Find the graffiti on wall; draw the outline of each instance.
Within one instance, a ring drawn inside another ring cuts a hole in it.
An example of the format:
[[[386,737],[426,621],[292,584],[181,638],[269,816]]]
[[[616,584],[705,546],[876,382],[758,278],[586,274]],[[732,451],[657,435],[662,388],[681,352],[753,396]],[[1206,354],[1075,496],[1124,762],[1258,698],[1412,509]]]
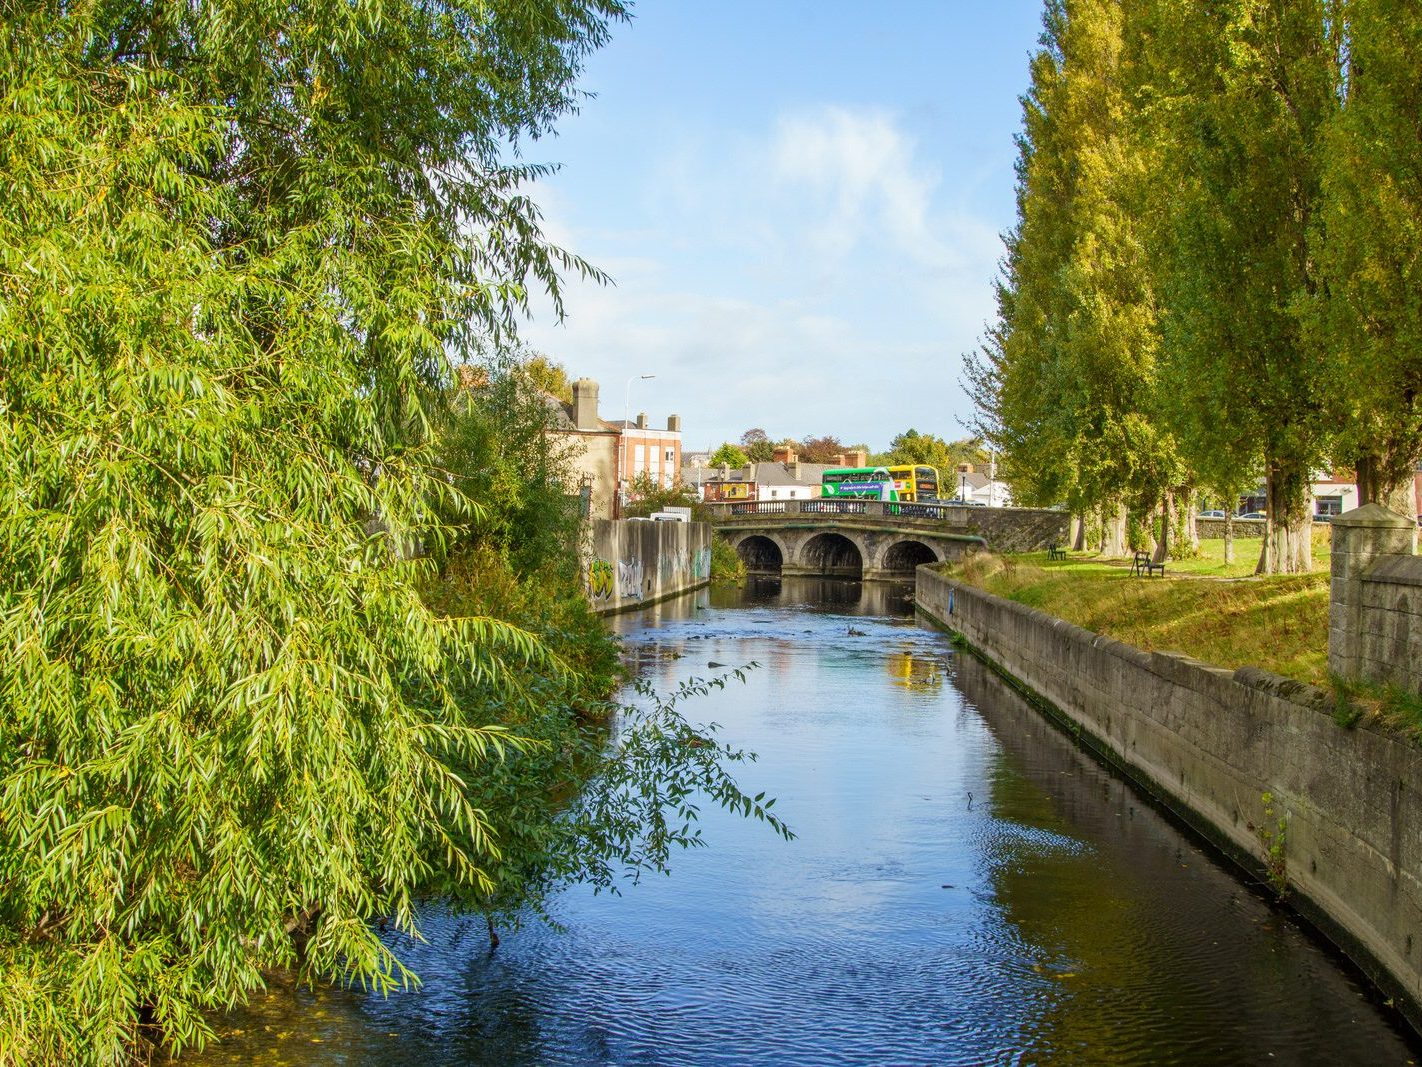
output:
[[[712,552],[710,547],[706,546],[700,549],[692,556],[690,573],[692,578],[698,580],[710,577]]]
[[[595,559],[589,562],[587,569],[587,584],[589,598],[595,602],[608,599],[612,596],[614,589],[614,568],[607,560]]]
[[[644,573],[643,562],[639,559],[619,562],[617,566],[617,589],[620,599],[641,599]]]
[[[588,599],[593,604],[612,608],[611,601],[640,601],[665,590],[675,591],[710,578],[712,549],[706,546],[693,550],[679,548],[656,554],[654,559],[645,563],[639,558],[623,559],[594,558],[585,563],[584,576]]]

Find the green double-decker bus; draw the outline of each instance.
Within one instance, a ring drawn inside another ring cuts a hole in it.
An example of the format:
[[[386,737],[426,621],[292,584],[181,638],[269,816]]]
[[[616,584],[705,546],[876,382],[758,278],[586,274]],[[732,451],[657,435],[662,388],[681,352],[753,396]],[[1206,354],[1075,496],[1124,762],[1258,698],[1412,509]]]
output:
[[[898,502],[937,501],[939,481],[937,469],[930,466],[903,465],[890,467],[831,468],[822,474],[822,498],[856,498]]]

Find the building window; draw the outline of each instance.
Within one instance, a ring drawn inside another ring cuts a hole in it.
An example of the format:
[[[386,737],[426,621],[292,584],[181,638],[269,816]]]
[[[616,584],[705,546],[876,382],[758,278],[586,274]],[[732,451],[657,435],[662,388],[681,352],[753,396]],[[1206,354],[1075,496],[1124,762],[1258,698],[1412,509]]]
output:
[[[1342,501],[1341,496],[1324,496],[1316,498],[1315,502],[1316,508],[1316,514],[1334,516],[1342,514]]]
[[[675,458],[675,453],[674,449],[666,449],[665,451],[664,458],[666,463],[673,463]]]

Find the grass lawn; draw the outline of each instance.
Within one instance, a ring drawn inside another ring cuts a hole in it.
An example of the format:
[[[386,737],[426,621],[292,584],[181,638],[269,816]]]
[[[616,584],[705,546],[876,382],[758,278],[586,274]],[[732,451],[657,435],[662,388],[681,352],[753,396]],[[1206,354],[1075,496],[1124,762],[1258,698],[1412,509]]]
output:
[[[1229,668],[1253,665],[1293,679],[1320,685],[1327,684],[1328,554],[1327,531],[1319,531],[1314,540],[1314,572],[1306,575],[1253,577],[1261,546],[1259,538],[1235,541],[1235,563],[1223,563],[1223,540],[1203,541],[1199,558],[1168,562],[1164,578],[1134,578],[1128,561],[1104,561],[1083,553],[1070,553],[1065,561],[1048,561],[1045,551],[1005,557],[976,555],[954,569],[954,575],[981,588],[1147,650],[1178,651],[1202,661]]]

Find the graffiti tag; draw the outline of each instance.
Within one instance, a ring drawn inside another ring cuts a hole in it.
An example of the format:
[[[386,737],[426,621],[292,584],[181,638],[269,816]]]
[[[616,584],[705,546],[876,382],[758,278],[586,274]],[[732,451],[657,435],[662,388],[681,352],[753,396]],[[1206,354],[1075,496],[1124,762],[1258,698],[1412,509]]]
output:
[[[638,559],[627,561],[619,562],[617,566],[617,589],[619,597],[623,599],[641,599],[644,570],[642,561]]]
[[[589,562],[587,569],[587,582],[589,598],[595,601],[607,599],[612,596],[614,589],[614,569],[608,561],[596,559]]]
[[[693,555],[691,563],[691,575],[693,579],[709,578],[711,570],[711,559],[712,553],[710,547],[703,547]]]

